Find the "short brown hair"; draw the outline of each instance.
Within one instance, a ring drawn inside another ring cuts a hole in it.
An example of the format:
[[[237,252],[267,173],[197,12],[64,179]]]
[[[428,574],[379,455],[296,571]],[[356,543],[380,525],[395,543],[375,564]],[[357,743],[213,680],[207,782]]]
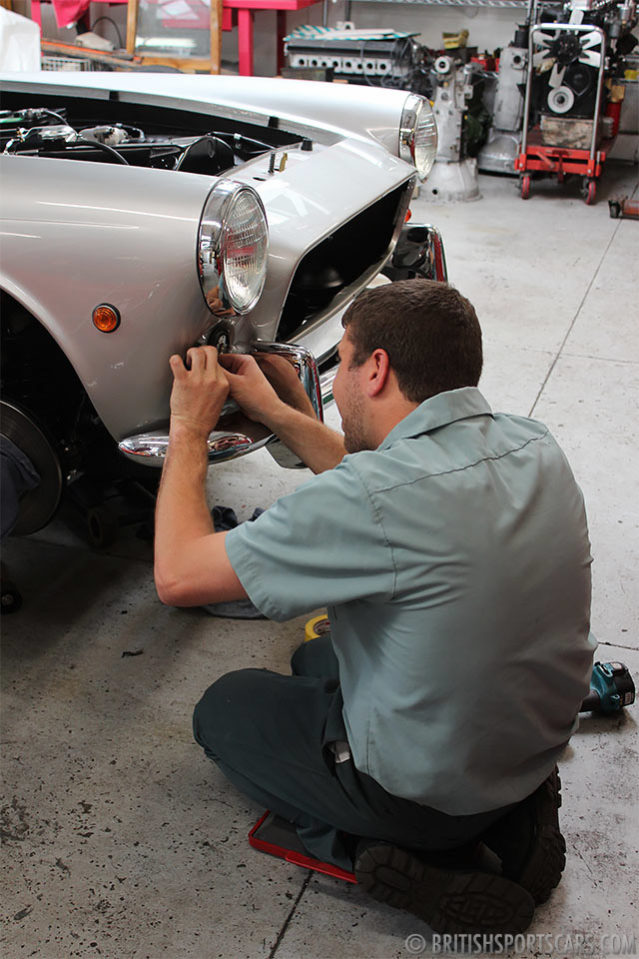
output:
[[[342,322],[354,347],[353,366],[361,366],[375,349],[382,348],[387,352],[401,392],[412,402],[420,402],[441,392],[469,386],[477,386],[482,368],[482,338],[480,325],[472,304],[455,289],[446,283],[421,279],[410,279],[396,282],[365,291],[356,298],[344,315]]]

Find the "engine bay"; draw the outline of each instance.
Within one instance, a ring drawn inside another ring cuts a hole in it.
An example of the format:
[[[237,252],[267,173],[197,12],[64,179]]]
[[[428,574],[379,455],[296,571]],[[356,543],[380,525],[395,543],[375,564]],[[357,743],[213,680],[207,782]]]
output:
[[[145,108],[143,112],[136,105],[113,102],[97,103],[59,98],[54,104],[42,103],[0,110],[0,150],[3,154],[85,160],[212,175],[219,175],[260,155],[285,145],[290,148],[304,139],[279,130],[276,124],[262,127],[207,115]],[[3,106],[7,105],[8,97],[3,97]]]

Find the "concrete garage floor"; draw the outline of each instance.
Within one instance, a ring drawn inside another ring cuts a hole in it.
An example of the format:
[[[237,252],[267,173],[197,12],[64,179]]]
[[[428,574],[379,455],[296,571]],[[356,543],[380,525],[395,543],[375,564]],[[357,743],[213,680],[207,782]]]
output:
[[[303,635],[304,618],[283,625],[215,619],[200,610],[165,609],[155,598],[150,545],[129,531],[106,553],[94,552],[61,520],[37,536],[8,543],[5,556],[25,598],[22,612],[3,620],[3,795],[2,956],[62,959],[100,955],[112,959],[239,959],[243,957],[400,959],[433,952],[428,928],[415,919],[369,900],[359,889],[303,870],[251,850],[245,836],[261,811],[230,787],[191,739],[191,708],[207,685],[222,673],[246,665],[286,670],[289,656]],[[600,185],[599,203],[587,208],[573,183],[534,182],[531,200],[521,201],[515,179],[482,176],[480,202],[444,206],[414,205],[414,221],[423,217],[439,225],[445,238],[451,280],[475,303],[484,329],[486,364],[481,386],[495,409],[536,416],[550,425],[567,452],[587,500],[594,557],[593,628],[601,643],[599,659],[626,661],[639,683],[638,512],[639,337],[637,308],[639,222],[609,219],[607,195],[637,192],[637,167],[610,164]],[[550,901],[538,910],[528,933],[542,937],[514,953],[527,956],[607,955],[622,951],[639,952],[638,706],[612,719],[585,717],[564,756],[562,821],[568,847],[567,872]],[[233,506],[243,519],[307,479],[307,472],[280,471],[265,451],[216,469],[210,477],[211,502]],[[591,936],[580,948],[578,935]]]

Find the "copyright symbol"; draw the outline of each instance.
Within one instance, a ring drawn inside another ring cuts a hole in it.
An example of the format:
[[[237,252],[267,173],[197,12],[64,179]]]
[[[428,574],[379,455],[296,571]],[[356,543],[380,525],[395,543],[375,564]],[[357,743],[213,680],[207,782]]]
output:
[[[405,948],[410,954],[415,955],[423,953],[426,948],[426,940],[421,934],[410,934],[405,941]]]

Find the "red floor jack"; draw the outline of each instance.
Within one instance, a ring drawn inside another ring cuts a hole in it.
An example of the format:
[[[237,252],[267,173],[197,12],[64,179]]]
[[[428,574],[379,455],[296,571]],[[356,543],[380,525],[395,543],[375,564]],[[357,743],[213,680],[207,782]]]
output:
[[[530,30],[528,63],[521,146],[519,154],[515,159],[515,169],[520,171],[521,198],[528,199],[530,194],[531,175],[536,172],[556,176],[560,184],[567,175],[580,175],[582,179],[582,195],[588,205],[595,201],[597,179],[601,174],[606,157],[614,142],[618,125],[620,104],[609,104],[608,117],[600,119],[600,107],[602,99],[605,60],[606,36],[600,28],[590,25],[553,23],[533,26]],[[563,33],[582,37],[581,43],[585,54],[598,63],[597,88],[592,119],[578,119],[564,116],[571,108],[571,91],[557,80],[557,86],[551,92],[556,117],[543,116],[541,124],[529,129],[533,75],[539,58],[546,55],[549,45],[558,41]],[[600,137],[600,128],[609,132],[605,139]],[[589,135],[591,144],[585,148]],[[540,36],[535,49],[536,36]]]
[[[299,838],[294,824],[267,810],[251,830],[248,837],[250,845],[258,850],[283,859],[287,862],[352,883],[357,883],[355,875],[334,865],[316,860],[309,856]],[[579,711],[611,716],[635,702],[635,685],[629,670],[624,664],[616,662],[605,663],[595,662],[590,683],[590,691]],[[306,624],[306,642],[327,632],[328,619],[319,615]]]
[[[639,219],[639,201],[631,201],[628,196],[616,196],[608,199],[610,218],[626,218]]]

